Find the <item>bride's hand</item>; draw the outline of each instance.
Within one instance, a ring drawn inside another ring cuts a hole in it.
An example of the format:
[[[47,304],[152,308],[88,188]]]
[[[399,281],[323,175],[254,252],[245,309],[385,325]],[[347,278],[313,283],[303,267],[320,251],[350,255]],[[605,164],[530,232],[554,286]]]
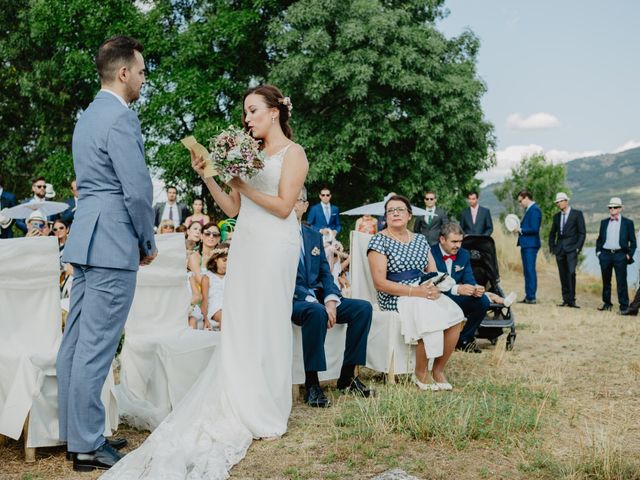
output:
[[[239,177],[233,177],[228,181],[225,183],[235,190],[240,191],[247,184]]]
[[[192,167],[197,174],[202,178],[204,174],[204,170],[206,166],[206,160],[201,156],[197,156],[193,150],[190,150],[191,159],[191,163]]]

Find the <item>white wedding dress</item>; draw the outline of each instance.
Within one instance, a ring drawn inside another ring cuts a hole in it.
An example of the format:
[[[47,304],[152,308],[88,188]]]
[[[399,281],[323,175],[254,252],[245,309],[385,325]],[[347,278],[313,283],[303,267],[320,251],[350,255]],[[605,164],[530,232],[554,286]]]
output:
[[[292,340],[291,315],[299,248],[298,224],[293,211],[285,220],[275,216],[242,195],[240,210],[229,254],[224,294],[221,345],[215,352],[208,366],[182,401],[137,450],[128,454],[100,478],[124,480],[136,479],[167,480],[226,479],[230,469],[242,459],[254,438],[282,436],[286,431],[292,400]],[[285,149],[265,159],[265,168],[248,182],[255,188],[270,195],[277,195]]]

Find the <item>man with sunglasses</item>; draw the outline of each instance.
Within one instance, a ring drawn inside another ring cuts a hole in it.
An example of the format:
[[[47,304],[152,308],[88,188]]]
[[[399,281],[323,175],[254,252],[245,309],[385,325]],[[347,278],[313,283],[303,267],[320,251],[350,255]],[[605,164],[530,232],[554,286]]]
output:
[[[46,181],[44,177],[40,176],[32,180],[32,187],[33,197],[25,200],[20,203],[42,203],[46,201]],[[16,227],[22,231],[26,236],[29,230],[26,224],[25,220],[16,220]],[[50,221],[53,219],[53,216],[47,219]]]
[[[321,202],[311,207],[308,214],[307,223],[315,230],[321,233],[325,238],[330,237],[334,238],[341,230],[338,207],[331,205],[331,191],[326,187],[321,189],[319,197]]]
[[[436,206],[437,196],[433,190],[427,190],[424,195],[424,199],[426,214],[422,217],[416,217],[414,228],[414,233],[420,233],[426,237],[429,245],[434,245],[438,243],[441,229],[444,224],[448,223],[448,217],[446,212],[441,208]]]
[[[602,311],[612,311],[611,294],[611,285],[612,271],[615,270],[618,299],[621,313],[627,311],[629,306],[627,279],[627,265],[633,263],[633,257],[636,247],[636,241],[635,230],[633,221],[621,215],[623,204],[619,197],[612,197],[608,203],[609,217],[601,221],[598,237],[596,243],[596,254],[599,259],[603,284],[602,298],[603,303],[597,310]]]

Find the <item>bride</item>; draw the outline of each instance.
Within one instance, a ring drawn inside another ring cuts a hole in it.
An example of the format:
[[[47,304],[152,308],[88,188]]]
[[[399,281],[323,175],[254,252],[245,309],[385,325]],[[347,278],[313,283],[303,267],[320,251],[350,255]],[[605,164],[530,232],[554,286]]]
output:
[[[291,317],[292,303],[299,252],[299,231],[293,208],[308,171],[308,165],[304,149],[291,141],[292,133],[289,123],[291,103],[275,86],[263,85],[250,89],[244,96],[243,126],[256,138],[262,139],[266,157],[264,169],[248,181],[236,177],[228,183],[232,190],[228,194],[211,178],[203,179],[215,201],[230,218],[238,215],[233,242],[229,253],[224,300],[225,321],[221,336],[221,344],[214,354],[209,365],[182,401],[140,447],[123,458],[101,478],[122,480],[133,479],[225,479],[232,467],[242,459],[254,438],[275,439],[286,433],[292,398],[291,364],[292,360]],[[203,177],[204,160],[192,155],[192,167]]]

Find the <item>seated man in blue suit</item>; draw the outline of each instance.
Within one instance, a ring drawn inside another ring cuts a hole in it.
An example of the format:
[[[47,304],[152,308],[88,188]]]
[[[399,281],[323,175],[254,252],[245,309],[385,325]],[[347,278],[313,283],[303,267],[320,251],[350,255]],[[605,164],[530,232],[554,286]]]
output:
[[[521,221],[520,228],[516,231],[519,235],[517,243],[521,250],[521,256],[522,260],[525,285],[525,298],[519,303],[536,304],[537,283],[536,262],[538,252],[541,246],[540,233],[539,235],[542,219],[542,214],[541,210],[533,200],[531,193],[525,190],[518,193],[518,203],[525,209],[525,213]]]
[[[331,235],[334,239],[341,230],[338,207],[331,205],[330,201],[331,197],[331,192],[327,187],[321,189],[320,196],[321,202],[311,207],[307,219],[307,223],[315,230],[326,236]]]
[[[439,272],[447,272],[456,284],[451,290],[445,293],[462,309],[467,320],[459,338],[456,349],[469,352],[482,353],[475,342],[475,334],[485,316],[490,304],[488,297],[484,295],[485,291],[484,287],[477,284],[472,271],[469,252],[461,247],[464,232],[458,223],[451,222],[444,225],[441,230],[439,244],[433,247],[431,251]]]
[[[337,323],[348,323],[343,366],[337,384],[338,389],[367,397],[372,393],[355,374],[355,366],[366,364],[366,350],[368,335],[372,319],[372,306],[368,301],[342,298],[339,290],[335,283],[325,256],[321,234],[301,224],[301,250],[293,302],[292,321],[302,328],[304,362],[305,366],[305,402],[313,407],[328,407],[330,403],[320,386],[317,371],[326,371],[326,361],[324,347],[327,329],[331,328]],[[299,223],[308,206],[306,190],[303,186],[295,206],[295,210]]]

